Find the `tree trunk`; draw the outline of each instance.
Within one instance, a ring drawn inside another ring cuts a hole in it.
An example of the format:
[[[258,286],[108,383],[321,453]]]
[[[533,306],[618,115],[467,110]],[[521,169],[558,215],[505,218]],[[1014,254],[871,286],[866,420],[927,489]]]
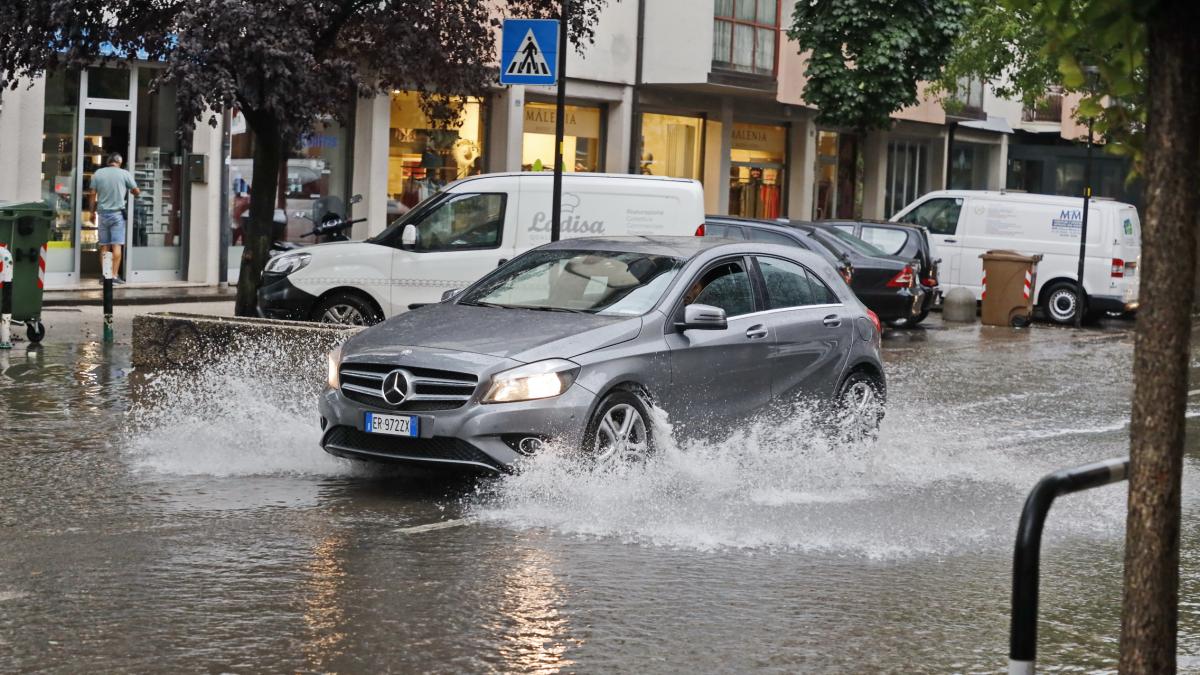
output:
[[[268,252],[274,237],[273,219],[284,143],[277,123],[267,115],[243,112],[248,126],[254,133],[254,160],[250,190],[249,222],[246,227],[244,238],[245,245],[240,268],[235,309],[237,316],[257,316],[257,295],[261,280],[262,271],[268,259]]]
[[[1197,246],[1195,229],[1200,208],[1200,163],[1196,160],[1200,145],[1200,82],[1194,69],[1200,61],[1200,4],[1192,0],[1160,0],[1146,24],[1149,47],[1148,118],[1145,153],[1147,206],[1143,237],[1142,274],[1134,360],[1134,391],[1131,427],[1131,454],[1119,671],[1123,673],[1175,673],[1180,523],[1180,494],[1191,333],[1190,313],[1195,290],[1190,281],[1195,273]]]

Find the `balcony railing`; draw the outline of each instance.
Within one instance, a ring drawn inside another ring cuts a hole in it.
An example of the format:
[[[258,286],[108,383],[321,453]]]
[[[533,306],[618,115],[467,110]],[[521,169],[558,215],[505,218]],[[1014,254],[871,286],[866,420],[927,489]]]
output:
[[[1034,106],[1024,108],[1022,116],[1023,121],[1028,122],[1046,122],[1061,123],[1062,119],[1062,96],[1059,94],[1052,94],[1036,102]]]

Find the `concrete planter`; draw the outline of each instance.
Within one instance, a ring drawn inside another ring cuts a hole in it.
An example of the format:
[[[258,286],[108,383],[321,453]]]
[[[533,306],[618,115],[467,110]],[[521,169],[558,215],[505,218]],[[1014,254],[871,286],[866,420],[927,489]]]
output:
[[[183,313],[163,312],[136,316],[133,321],[133,341],[132,364],[139,369],[198,368],[228,355],[252,349],[270,354],[272,365],[291,367],[311,364],[362,328],[313,323],[237,317],[222,317]]]

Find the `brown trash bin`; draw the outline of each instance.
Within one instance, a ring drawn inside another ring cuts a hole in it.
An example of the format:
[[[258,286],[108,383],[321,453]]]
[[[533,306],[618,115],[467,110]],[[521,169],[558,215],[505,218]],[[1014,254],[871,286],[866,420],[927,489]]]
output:
[[[1034,302],[1033,291],[1036,286],[1036,266],[1042,259],[1041,255],[1029,256],[1006,250],[995,250],[979,255],[983,262],[983,290],[981,308],[981,320],[984,325],[999,326],[1026,326],[1032,319]]]

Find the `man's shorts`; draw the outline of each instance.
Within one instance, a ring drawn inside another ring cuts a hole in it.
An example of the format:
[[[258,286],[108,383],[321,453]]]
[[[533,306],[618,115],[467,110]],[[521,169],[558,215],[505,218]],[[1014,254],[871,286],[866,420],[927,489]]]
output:
[[[99,213],[98,229],[99,233],[98,244],[103,245],[109,245],[113,244],[124,245],[126,234],[125,214],[121,211],[105,211]]]

